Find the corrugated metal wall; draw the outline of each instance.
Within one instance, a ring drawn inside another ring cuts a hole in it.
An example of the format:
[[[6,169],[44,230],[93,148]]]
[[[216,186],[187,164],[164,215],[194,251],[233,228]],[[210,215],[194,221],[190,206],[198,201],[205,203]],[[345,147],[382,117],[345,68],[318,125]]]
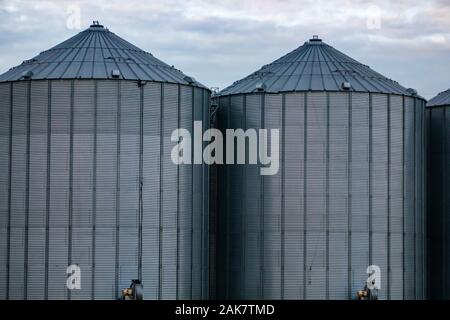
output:
[[[304,92],[279,94],[254,94],[220,97],[219,128],[279,128],[282,141],[279,173],[272,176],[260,176],[258,165],[219,166],[217,246],[222,255],[217,257],[217,297],[243,299],[353,299],[357,290],[362,289],[368,276],[365,271],[369,265],[376,264],[381,268],[382,284],[380,299],[423,299],[425,275],[424,212],[425,196],[423,188],[424,174],[424,100],[388,94]]]
[[[55,80],[51,81],[26,81],[0,84],[0,299],[117,299],[121,290],[130,285],[132,279],[142,279],[145,299],[199,299],[208,297],[207,261],[208,225],[208,168],[201,165],[174,165],[171,160],[171,150],[175,143],[170,141],[172,131],[180,126],[190,128],[193,120],[203,120],[206,128],[209,117],[209,92],[203,89],[181,85],[149,82],[140,88],[134,81]],[[66,267],[71,264],[78,264],[81,269],[81,290],[66,290]]]
[[[427,212],[428,216],[428,250],[429,255],[428,268],[429,283],[428,290],[428,297],[432,299],[450,299],[450,273],[449,269],[450,263],[450,234],[449,229],[450,223],[449,219],[450,215],[450,118],[450,106],[434,106],[427,108],[427,151],[429,159],[428,166],[428,208]]]

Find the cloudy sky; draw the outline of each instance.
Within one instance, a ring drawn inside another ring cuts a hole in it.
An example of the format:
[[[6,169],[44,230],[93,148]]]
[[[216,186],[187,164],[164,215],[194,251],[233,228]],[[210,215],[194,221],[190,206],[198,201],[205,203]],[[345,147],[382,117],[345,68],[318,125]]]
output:
[[[405,0],[388,1],[344,0],[176,0],[100,0],[56,1],[38,0],[0,0],[0,74],[71,36],[91,25],[92,20],[97,20],[115,33],[209,86],[223,88],[299,46],[313,35],[317,34],[327,43],[407,87],[416,88],[423,97],[429,98],[450,87],[450,0],[411,1]]]

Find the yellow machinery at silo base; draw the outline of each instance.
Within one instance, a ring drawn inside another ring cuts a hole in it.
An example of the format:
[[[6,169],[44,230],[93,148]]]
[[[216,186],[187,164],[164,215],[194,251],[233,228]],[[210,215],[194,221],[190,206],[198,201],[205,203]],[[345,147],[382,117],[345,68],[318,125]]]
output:
[[[143,300],[143,287],[140,281],[138,280],[132,280],[132,282],[129,288],[126,288],[122,290],[122,299],[125,300]]]
[[[356,296],[357,300],[378,300],[378,294],[377,289],[369,289],[367,285],[368,284],[366,284],[363,290],[361,290],[357,291]]]

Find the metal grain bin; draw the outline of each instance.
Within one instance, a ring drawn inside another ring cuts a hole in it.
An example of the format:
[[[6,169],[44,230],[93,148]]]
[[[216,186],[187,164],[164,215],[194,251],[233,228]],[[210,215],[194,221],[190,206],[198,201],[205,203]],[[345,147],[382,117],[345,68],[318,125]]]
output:
[[[432,299],[450,299],[450,196],[450,90],[441,93],[428,102],[426,112],[428,157],[428,208],[427,212],[428,230],[428,255],[429,259],[428,272],[428,297]]]
[[[177,166],[171,162],[170,152],[175,143],[170,141],[171,132],[178,127],[191,128],[194,120],[209,119],[209,90],[195,80],[122,39],[95,22],[90,28],[12,69],[0,76],[0,299],[118,299],[122,288],[128,288],[133,279],[142,280],[145,299],[199,299],[207,297],[208,193],[208,169],[201,165]],[[81,269],[81,290],[66,289],[66,267],[76,263]]]
[[[258,165],[219,166],[217,220],[217,258],[215,263],[217,298],[256,299],[354,299],[357,291],[363,289],[367,278],[366,270],[369,265],[378,265],[381,269],[380,299],[423,299],[425,290],[424,219],[425,193],[424,186],[424,114],[425,102],[414,90],[405,88],[340,52],[315,37],[302,46],[220,92],[219,101],[219,128],[280,128],[280,171],[274,176],[261,176]]]

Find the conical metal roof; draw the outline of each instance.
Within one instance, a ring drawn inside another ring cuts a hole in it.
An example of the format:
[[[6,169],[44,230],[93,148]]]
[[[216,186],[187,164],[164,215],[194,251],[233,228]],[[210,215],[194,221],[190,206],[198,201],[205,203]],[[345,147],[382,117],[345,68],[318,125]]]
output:
[[[427,106],[431,107],[436,106],[443,106],[450,105],[450,89],[440,93],[435,97],[428,101]]]
[[[71,38],[31,59],[27,60],[0,76],[0,82],[21,80],[25,78],[34,80],[45,79],[120,79],[154,81],[186,84],[205,87],[193,78],[185,75],[180,71],[156,58],[151,54],[140,49],[111,32],[96,21],[90,27]]]
[[[315,36],[303,45],[268,65],[264,65],[261,69],[238,81],[221,91],[219,95],[227,95],[260,91],[277,93],[278,92],[301,91],[349,91],[390,93],[410,96],[417,94],[414,90],[405,88],[396,82],[376,72],[369,67],[360,63],[328,45]]]

